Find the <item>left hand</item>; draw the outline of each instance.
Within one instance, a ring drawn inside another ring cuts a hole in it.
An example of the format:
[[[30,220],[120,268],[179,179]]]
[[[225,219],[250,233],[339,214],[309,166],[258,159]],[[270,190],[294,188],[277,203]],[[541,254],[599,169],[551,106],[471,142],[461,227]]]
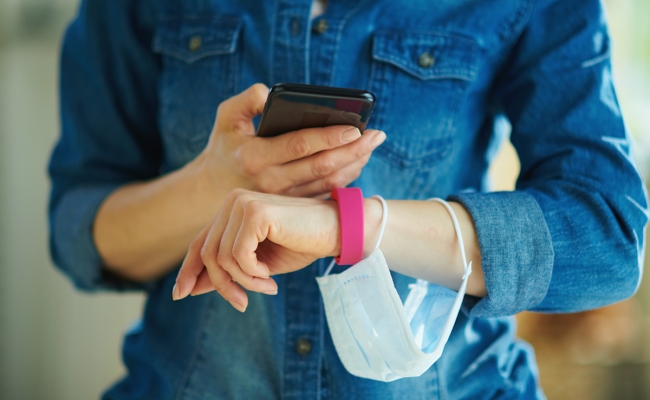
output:
[[[204,228],[190,246],[177,278],[172,297],[177,301],[190,294],[196,295],[215,290],[241,312],[245,311],[248,303],[247,295],[242,288],[267,294],[277,294],[278,287],[271,275],[293,272],[307,266],[319,258],[337,255],[340,251],[340,234],[337,206],[335,202],[316,199],[287,197],[237,189],[230,192],[216,218]]]

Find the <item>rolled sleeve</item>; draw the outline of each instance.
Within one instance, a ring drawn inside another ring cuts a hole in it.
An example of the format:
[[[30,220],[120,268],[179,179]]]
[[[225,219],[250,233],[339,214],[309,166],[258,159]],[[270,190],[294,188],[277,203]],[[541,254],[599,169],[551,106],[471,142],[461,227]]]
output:
[[[85,1],[81,3],[77,17],[68,28],[62,45],[60,76],[61,135],[50,159],[49,170],[52,182],[49,211],[51,253],[55,265],[70,277],[77,287],[84,290],[107,289],[117,290],[146,288],[146,285],[136,284],[114,276],[105,268],[95,245],[92,230],[96,214],[103,201],[118,187],[136,181],[151,179],[159,175],[162,156],[162,146],[156,122],[157,108],[157,82],[159,61],[150,49],[155,16],[148,3],[133,0],[124,2],[104,1]]]
[[[583,1],[577,4],[553,0],[538,0],[528,23],[516,45],[494,92],[493,103],[512,124],[511,140],[521,160],[521,170],[515,192],[462,194],[455,197],[472,214],[479,241],[488,296],[471,308],[472,315],[487,317],[513,314],[522,310],[549,312],[575,312],[604,306],[629,297],[637,290],[642,275],[645,227],[648,220],[648,203],[642,180],[633,162],[631,138],[625,127],[612,82],[609,39],[601,3],[596,0]]]
[[[488,295],[477,303],[471,310],[470,315],[480,317],[514,314],[535,307],[544,299],[551,280],[554,254],[551,237],[542,211],[533,197],[525,192],[499,192],[487,195],[478,193],[469,193],[453,196],[449,199],[461,203],[473,217],[481,252],[482,264]]]
[[[51,243],[52,253],[55,264],[65,271],[79,289],[85,290],[104,289],[118,290],[145,289],[146,285],[127,281],[111,275],[103,266],[103,262],[96,248],[92,235],[93,224],[97,212],[101,204],[110,193],[118,187],[114,185],[87,188],[79,188],[68,193],[63,197],[51,216],[53,229]]]

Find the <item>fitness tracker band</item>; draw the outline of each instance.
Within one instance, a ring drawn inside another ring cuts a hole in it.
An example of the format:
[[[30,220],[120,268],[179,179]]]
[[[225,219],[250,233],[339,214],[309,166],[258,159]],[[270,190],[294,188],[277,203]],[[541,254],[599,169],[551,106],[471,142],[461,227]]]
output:
[[[337,201],[338,205],[341,234],[341,249],[340,256],[335,258],[337,265],[352,265],[361,261],[363,257],[364,241],[364,216],[363,197],[361,189],[355,187],[353,188],[338,188],[333,190],[331,194],[331,199]]]

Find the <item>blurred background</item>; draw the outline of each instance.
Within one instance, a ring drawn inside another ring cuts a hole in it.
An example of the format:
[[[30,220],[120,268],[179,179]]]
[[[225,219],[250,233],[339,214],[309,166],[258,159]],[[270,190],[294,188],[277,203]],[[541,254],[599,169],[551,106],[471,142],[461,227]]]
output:
[[[57,100],[58,54],[63,30],[74,14],[77,0],[0,0],[0,399],[93,399],[125,372],[119,359],[123,331],[142,312],[143,296],[104,293],[91,295],[76,292],[71,285],[51,264],[47,250],[46,205],[49,186],[46,174],[46,164],[59,130]],[[541,381],[549,399],[605,400],[650,399],[650,279],[646,279],[634,298],[607,308],[585,313],[557,316],[526,313],[519,315],[519,334],[535,346],[540,366]],[[650,0],[606,0],[614,48],[614,74],[621,106],[636,142],[635,155],[643,175],[650,178],[650,25],[647,21],[650,11]],[[518,173],[518,160],[512,147],[506,142],[490,172],[497,190],[511,190]]]

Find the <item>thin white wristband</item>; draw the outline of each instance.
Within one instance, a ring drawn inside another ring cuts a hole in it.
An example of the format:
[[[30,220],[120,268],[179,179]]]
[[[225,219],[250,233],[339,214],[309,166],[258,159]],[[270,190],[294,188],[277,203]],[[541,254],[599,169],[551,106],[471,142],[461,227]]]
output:
[[[459,223],[456,215],[451,206],[445,200],[438,198],[433,198],[429,201],[434,201],[439,203],[443,205],[447,210],[451,216],[455,231],[458,240],[462,258],[464,269],[464,274],[462,278],[463,280],[467,278],[471,273],[471,260],[468,265],[467,261],[464,243]]]
[[[381,224],[378,238],[375,247],[373,251],[378,249],[382,240],[385,228],[387,221],[388,209],[387,205],[385,201],[382,196],[377,195],[375,195],[370,198],[375,198],[379,200],[382,204],[383,211],[382,214],[382,220]]]

